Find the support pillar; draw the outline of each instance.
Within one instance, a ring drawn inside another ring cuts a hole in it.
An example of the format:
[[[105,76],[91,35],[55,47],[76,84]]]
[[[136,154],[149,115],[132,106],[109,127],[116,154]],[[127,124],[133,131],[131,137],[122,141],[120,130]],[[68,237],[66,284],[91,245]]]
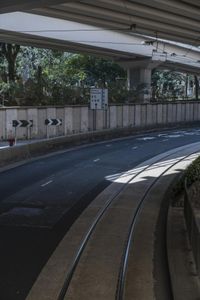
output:
[[[141,67],[143,68],[137,67],[139,68],[130,68],[127,70],[128,90],[134,90],[137,98],[139,102],[144,103],[150,102],[151,96],[151,76],[152,70],[151,68],[147,68]]]
[[[198,100],[199,96],[199,83],[198,76],[196,75],[194,76],[195,86],[195,99]]]
[[[135,91],[136,99],[138,102],[142,103],[146,103],[150,102],[151,96],[152,98],[151,83],[152,69],[154,69],[161,65],[163,63],[160,61],[156,61],[151,58],[141,59],[142,58],[137,58],[134,60],[130,60],[118,62],[123,68],[127,70],[127,81],[128,89],[131,90]]]

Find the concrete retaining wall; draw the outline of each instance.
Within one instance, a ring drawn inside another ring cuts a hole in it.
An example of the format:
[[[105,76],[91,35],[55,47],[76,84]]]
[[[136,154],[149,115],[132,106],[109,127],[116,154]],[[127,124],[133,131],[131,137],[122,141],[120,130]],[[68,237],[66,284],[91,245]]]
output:
[[[97,111],[92,111],[86,106],[45,107],[14,107],[0,108],[0,139],[6,139],[10,136],[15,136],[15,132],[18,139],[22,139],[31,138],[31,139],[63,136],[80,133],[85,133],[91,131],[121,128],[146,128],[154,126],[166,126],[177,123],[194,122],[200,121],[200,102],[180,102],[178,103],[170,103],[140,104],[110,105],[108,111],[99,110]],[[18,127],[16,131],[12,126],[12,120],[33,120],[33,127],[30,129]],[[44,120],[48,118],[56,119],[54,118],[62,119],[62,126],[46,126]]]
[[[195,209],[191,202],[191,198],[190,194],[188,190],[185,191],[184,211],[185,219],[187,228],[192,250],[194,257],[195,262],[197,271],[200,278],[200,209]]]

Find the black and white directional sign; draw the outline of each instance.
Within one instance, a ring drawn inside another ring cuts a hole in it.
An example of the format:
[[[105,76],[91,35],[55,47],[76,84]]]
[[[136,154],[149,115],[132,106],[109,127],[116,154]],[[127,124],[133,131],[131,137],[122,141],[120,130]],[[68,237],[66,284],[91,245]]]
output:
[[[62,125],[62,119],[53,119],[49,118],[45,120],[45,125],[49,126],[53,125],[54,126],[58,126]]]
[[[12,122],[12,126],[17,128],[20,127],[32,127],[33,125],[33,120],[13,120]]]

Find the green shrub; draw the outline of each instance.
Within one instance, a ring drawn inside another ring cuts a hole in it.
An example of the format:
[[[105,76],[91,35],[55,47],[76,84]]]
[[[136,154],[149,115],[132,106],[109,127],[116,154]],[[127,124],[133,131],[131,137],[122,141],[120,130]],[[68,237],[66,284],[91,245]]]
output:
[[[199,181],[200,181],[200,156],[190,164],[178,181],[173,188],[173,193],[174,197],[178,197],[179,196],[183,193],[184,189],[184,186],[185,178],[187,178],[187,187],[190,187],[194,182]]]

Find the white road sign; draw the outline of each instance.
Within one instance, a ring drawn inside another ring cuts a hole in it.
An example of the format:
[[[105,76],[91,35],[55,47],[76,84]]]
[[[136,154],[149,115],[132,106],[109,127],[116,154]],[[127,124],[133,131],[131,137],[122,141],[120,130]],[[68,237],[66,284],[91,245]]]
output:
[[[94,110],[97,109],[107,109],[108,105],[108,90],[106,89],[91,89],[90,92],[90,108]]]

